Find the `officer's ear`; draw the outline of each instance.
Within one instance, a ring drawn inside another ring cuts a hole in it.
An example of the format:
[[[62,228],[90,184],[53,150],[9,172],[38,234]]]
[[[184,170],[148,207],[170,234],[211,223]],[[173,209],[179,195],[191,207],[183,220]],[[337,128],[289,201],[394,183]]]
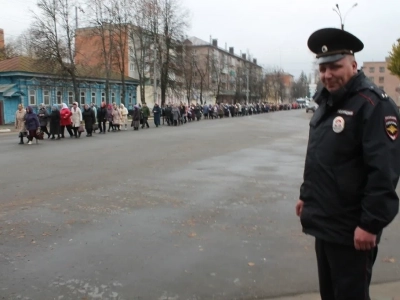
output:
[[[352,69],[356,74],[357,72],[357,68],[358,66],[357,61],[356,61],[354,56],[352,55],[348,55],[347,57],[351,64],[352,68]]]

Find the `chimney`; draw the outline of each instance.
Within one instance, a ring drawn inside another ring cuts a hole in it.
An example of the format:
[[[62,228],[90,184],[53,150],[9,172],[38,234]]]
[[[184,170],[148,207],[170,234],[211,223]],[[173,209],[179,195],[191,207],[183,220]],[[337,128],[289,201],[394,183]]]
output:
[[[229,53],[233,55],[234,53],[234,48],[233,47],[229,47]]]
[[[2,29],[0,29],[0,49],[4,49],[5,45],[4,36],[4,30]]]
[[[256,64],[257,64],[257,59],[253,59],[253,63]]]
[[[217,39],[213,39],[212,42],[212,46],[217,47],[218,47],[218,40]]]
[[[242,59],[245,60],[246,60],[246,54],[244,54],[246,53],[242,54]]]

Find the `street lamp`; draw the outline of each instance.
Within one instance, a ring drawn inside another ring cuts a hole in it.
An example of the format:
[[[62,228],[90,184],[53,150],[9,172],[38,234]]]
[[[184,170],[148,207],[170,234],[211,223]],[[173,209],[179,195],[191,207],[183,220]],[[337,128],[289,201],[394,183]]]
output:
[[[342,15],[338,4],[336,4],[336,8],[333,8],[333,12],[334,10],[338,15],[340,18],[341,25],[341,29],[344,30],[344,25],[346,18],[346,17],[351,10],[359,4],[357,3],[355,3],[346,13],[344,16],[344,18],[342,18]]]

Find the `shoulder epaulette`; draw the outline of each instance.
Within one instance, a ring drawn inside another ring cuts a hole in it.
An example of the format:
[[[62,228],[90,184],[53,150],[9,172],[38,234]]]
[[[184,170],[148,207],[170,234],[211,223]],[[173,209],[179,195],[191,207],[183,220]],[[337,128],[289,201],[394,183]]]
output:
[[[369,88],[369,90],[375,94],[380,100],[387,100],[389,97],[383,90],[373,85],[372,84]]]

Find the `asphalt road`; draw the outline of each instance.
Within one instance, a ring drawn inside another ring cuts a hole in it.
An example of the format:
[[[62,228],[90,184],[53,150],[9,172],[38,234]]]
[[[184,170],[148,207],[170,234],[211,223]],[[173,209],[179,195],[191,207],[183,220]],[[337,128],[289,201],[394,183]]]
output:
[[[297,110],[218,120],[204,120],[178,127],[153,128],[136,132],[128,131],[57,141],[44,140],[38,145],[17,145],[17,138],[9,133],[0,137],[0,299],[110,299],[145,300],[256,299],[317,291],[316,265],[312,238],[303,235],[294,210],[302,177],[310,114]],[[385,231],[374,275],[374,282],[400,280],[400,218]]]

